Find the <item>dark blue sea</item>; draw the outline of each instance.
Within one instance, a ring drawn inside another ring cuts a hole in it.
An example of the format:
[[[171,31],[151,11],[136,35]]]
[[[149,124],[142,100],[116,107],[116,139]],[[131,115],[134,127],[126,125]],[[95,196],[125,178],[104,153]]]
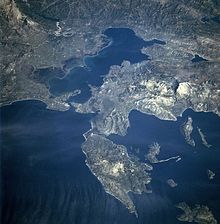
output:
[[[78,224],[127,223],[131,218],[135,224],[135,218],[127,212],[123,205],[113,198],[105,193],[101,185],[88,169],[85,163],[85,157],[81,150],[81,145],[84,140],[83,135],[90,127],[90,123],[91,115],[83,115],[75,113],[72,109],[66,112],[59,112],[47,110],[43,103],[36,101],[27,101],[25,102],[19,102],[12,105],[1,108],[1,146],[2,176],[1,180],[2,186],[2,223],[30,224],[34,223],[43,224],[56,224],[60,223],[64,224]]]
[[[196,204],[207,205],[211,210],[219,222],[220,218],[220,165],[219,161],[220,157],[220,118],[216,115],[212,113],[197,113],[188,108],[181,117],[178,117],[177,121],[163,121],[151,115],[147,115],[137,111],[132,111],[129,116],[130,126],[125,137],[111,134],[110,139],[117,144],[121,144],[126,146],[130,154],[139,157],[141,161],[144,161],[144,156],[148,151],[148,146],[157,141],[161,147],[161,151],[157,159],[166,159],[175,156],[180,156],[181,160],[177,162],[173,160],[166,162],[153,165],[151,188],[154,194],[138,197],[137,203],[143,220],[148,220],[146,223],[180,223],[175,220],[175,216],[180,212],[172,206],[183,201],[192,206]],[[189,115],[193,120],[193,125],[194,129],[192,135],[196,143],[195,147],[190,146],[185,142],[181,127],[187,119]],[[206,136],[206,140],[212,145],[209,149],[203,145],[196,127],[200,127]],[[172,188],[165,182],[172,177],[178,185],[176,188]],[[207,176],[207,169],[214,171],[216,175],[216,179],[209,180]],[[134,150],[138,148],[140,151]],[[152,218],[148,219],[148,215]]]
[[[160,159],[179,155],[182,159],[178,162],[172,161],[153,165],[151,189],[153,194],[131,195],[139,214],[138,219],[127,210],[121,203],[111,196],[106,194],[98,180],[90,171],[85,163],[85,157],[80,148],[84,140],[83,133],[90,129],[90,120],[96,115],[88,114],[80,114],[71,109],[65,112],[47,110],[46,105],[38,101],[22,101],[0,108],[1,179],[2,211],[2,224],[9,224],[135,224],[180,224],[175,217],[182,212],[175,208],[175,204],[184,201],[190,205],[201,204],[208,205],[219,222],[220,220],[220,165],[219,161],[220,155],[220,117],[211,113],[197,113],[187,109],[177,121],[162,121],[153,116],[143,114],[137,111],[132,111],[129,116],[131,125],[125,137],[114,135],[108,137],[118,144],[122,144],[127,147],[130,154],[134,154],[143,160],[146,153],[148,145],[156,141],[161,145]],[[51,80],[51,92],[58,94],[76,89],[81,89],[83,94],[73,100],[85,101],[89,96],[89,84],[98,86],[102,84],[103,77],[109,70],[110,65],[119,64],[125,59],[133,63],[144,60],[148,60],[147,56],[141,54],[140,49],[149,44],[164,44],[163,41],[154,40],[147,42],[140,39],[130,29],[109,29],[105,31],[110,41],[109,45],[95,55],[85,57],[85,67],[75,69],[62,79]],[[186,144],[180,128],[188,116],[192,116],[194,127],[193,136],[197,146],[194,148]],[[204,146],[196,129],[197,126],[202,129],[206,136],[208,142],[213,145],[209,149]],[[216,178],[210,181],[205,173],[208,168],[216,173]],[[172,177],[179,185],[175,188],[171,188],[165,181]],[[136,153],[135,148],[140,148],[140,153]]]

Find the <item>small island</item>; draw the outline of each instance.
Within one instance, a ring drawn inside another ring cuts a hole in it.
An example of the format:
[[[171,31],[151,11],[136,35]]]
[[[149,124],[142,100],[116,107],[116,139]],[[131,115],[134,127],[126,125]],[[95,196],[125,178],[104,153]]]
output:
[[[166,159],[158,160],[157,156],[158,156],[160,152],[160,148],[161,148],[158,142],[155,142],[149,146],[149,150],[147,154],[145,155],[145,159],[149,161],[149,162],[153,164],[156,163],[166,162],[170,160],[176,160],[176,161],[180,159],[180,156],[176,156],[172,157]]]
[[[175,206],[180,209],[185,213],[177,217],[178,220],[184,222],[194,222],[200,224],[217,224],[217,220],[214,217],[214,216],[208,207],[203,205],[195,205],[195,207],[193,208],[189,208],[191,207],[184,202],[182,202]]]
[[[182,129],[184,137],[185,137],[186,143],[194,147],[195,147],[195,142],[193,138],[192,139],[191,135],[193,131],[193,119],[190,117],[188,117],[187,121],[182,125]]]
[[[212,145],[207,142],[206,137],[202,131],[198,126],[197,129],[201,138],[201,140],[204,146],[208,148],[210,148]]]
[[[210,180],[214,179],[215,175],[215,173],[209,169],[207,169],[207,175],[209,179]]]
[[[172,179],[168,179],[167,182],[168,185],[173,188],[178,186],[178,184]]]

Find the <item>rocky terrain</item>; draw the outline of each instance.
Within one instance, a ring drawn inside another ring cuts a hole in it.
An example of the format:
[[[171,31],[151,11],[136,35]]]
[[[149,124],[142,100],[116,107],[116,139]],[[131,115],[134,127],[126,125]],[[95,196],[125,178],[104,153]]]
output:
[[[83,65],[83,57],[87,54],[95,54],[103,45],[103,31],[109,27],[127,27],[133,29],[144,41],[154,38],[164,40],[167,44],[163,46],[153,46],[148,52],[152,59],[151,66],[154,74],[164,74],[177,77],[181,84],[182,95],[186,91],[188,84],[197,87],[200,82],[209,82],[208,86],[200,86],[207,89],[214,80],[216,86],[219,82],[219,60],[220,56],[219,45],[220,33],[217,19],[220,13],[220,6],[218,1],[210,0],[189,1],[163,0],[116,1],[106,0],[102,1],[94,0],[88,2],[84,0],[76,1],[68,0],[64,1],[2,0],[0,6],[0,48],[1,52],[0,61],[1,87],[1,106],[17,100],[26,99],[38,99],[48,104],[51,95],[46,85],[33,78],[32,74],[39,69],[56,67],[63,69],[66,60],[73,59],[72,66]],[[208,60],[201,65],[192,64],[191,60],[195,55],[199,55]],[[50,100],[58,103],[57,110],[66,110],[65,99]],[[64,105],[62,109],[59,105]]]
[[[177,204],[177,208],[181,209],[184,213],[185,214],[180,215],[178,218],[179,221],[188,222],[194,222],[200,224],[217,224],[217,220],[214,217],[212,213],[207,206],[196,205],[194,208],[191,208],[184,202]]]
[[[185,121],[185,122],[182,126],[182,131],[184,136],[187,143],[188,144],[194,147],[195,147],[195,142],[191,135],[193,131],[193,121],[191,117],[188,117],[187,121]]]
[[[99,111],[97,117],[92,121],[92,125],[101,133],[106,135],[115,134],[125,135],[129,124],[128,116],[130,112],[135,109],[144,113],[151,114],[161,119],[168,120],[176,120],[176,117],[181,115],[184,110],[191,108],[196,111],[210,111],[219,114],[218,108],[220,103],[219,90],[216,83],[210,84],[209,82],[205,81],[198,86],[194,83],[188,82],[180,82],[175,78],[165,74],[163,75],[159,75],[154,72],[149,65],[151,62],[146,61],[135,64],[131,64],[127,61],[124,61],[121,66],[112,66],[109,74],[105,77],[103,85],[100,87],[92,89],[92,96],[85,104],[73,104],[78,112],[86,113]],[[184,127],[186,139],[191,132],[189,118]],[[115,86],[120,86],[121,87],[116,89]]]
[[[82,147],[83,150],[86,155],[87,159],[87,164],[91,170],[103,185],[106,191],[107,192],[115,197],[119,200],[128,208],[130,212],[135,213],[136,217],[138,215],[135,206],[132,201],[128,194],[130,192],[140,194],[144,192],[148,192],[146,185],[150,183],[151,179],[150,175],[148,171],[152,171],[152,167],[148,164],[139,162],[139,160],[133,158],[128,155],[126,147],[119,145],[114,144],[114,143],[106,138],[99,135],[93,134],[87,135],[87,137],[85,142]]]

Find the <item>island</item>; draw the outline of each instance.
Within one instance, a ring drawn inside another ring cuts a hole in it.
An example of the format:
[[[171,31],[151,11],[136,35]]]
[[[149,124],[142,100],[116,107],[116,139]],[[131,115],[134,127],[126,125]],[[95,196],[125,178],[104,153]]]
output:
[[[207,175],[209,179],[209,180],[213,180],[215,176],[215,173],[209,169],[207,169]]]
[[[173,188],[178,186],[178,184],[172,179],[168,179],[167,182],[168,185]]]
[[[160,146],[158,142],[156,142],[152,144],[149,147],[149,151],[145,157],[149,162],[155,164],[153,163],[157,163],[166,162],[172,160],[176,160],[176,161],[180,159],[180,156],[176,156],[172,157],[166,159],[158,160],[156,156],[158,156],[160,152]]]
[[[201,138],[202,142],[205,147],[210,148],[212,145],[207,142],[206,137],[202,131],[198,126],[197,129]]]
[[[191,207],[184,202],[182,202],[175,206],[180,209],[185,213],[177,217],[178,220],[184,222],[194,222],[200,224],[217,224],[217,220],[214,217],[214,216],[208,207],[203,205],[195,205],[195,207],[193,208],[189,208]]]
[[[187,121],[182,125],[182,131],[184,135],[185,139],[187,143],[188,144],[194,147],[195,147],[195,142],[193,138],[191,136],[193,129],[193,124],[192,126],[193,121],[191,117],[188,117]]]

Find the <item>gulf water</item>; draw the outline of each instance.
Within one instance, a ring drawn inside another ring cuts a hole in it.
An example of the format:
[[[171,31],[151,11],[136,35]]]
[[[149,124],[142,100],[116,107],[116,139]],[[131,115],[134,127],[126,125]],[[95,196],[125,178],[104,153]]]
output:
[[[76,90],[80,90],[81,94],[72,98],[73,101],[78,102],[85,102],[91,95],[89,85],[96,86],[100,86],[103,82],[103,78],[109,71],[111,65],[120,65],[124,60],[128,60],[132,63],[136,63],[145,60],[150,60],[146,54],[141,53],[141,48],[151,46],[155,44],[160,44],[164,45],[165,41],[156,39],[145,41],[135,35],[134,31],[130,29],[126,28],[108,28],[103,34],[107,37],[108,41],[108,45],[98,52],[93,56],[88,55],[84,59],[85,67],[77,67],[71,70],[68,75],[61,79],[57,78],[50,80],[50,92],[55,95],[59,95],[63,93]]]

